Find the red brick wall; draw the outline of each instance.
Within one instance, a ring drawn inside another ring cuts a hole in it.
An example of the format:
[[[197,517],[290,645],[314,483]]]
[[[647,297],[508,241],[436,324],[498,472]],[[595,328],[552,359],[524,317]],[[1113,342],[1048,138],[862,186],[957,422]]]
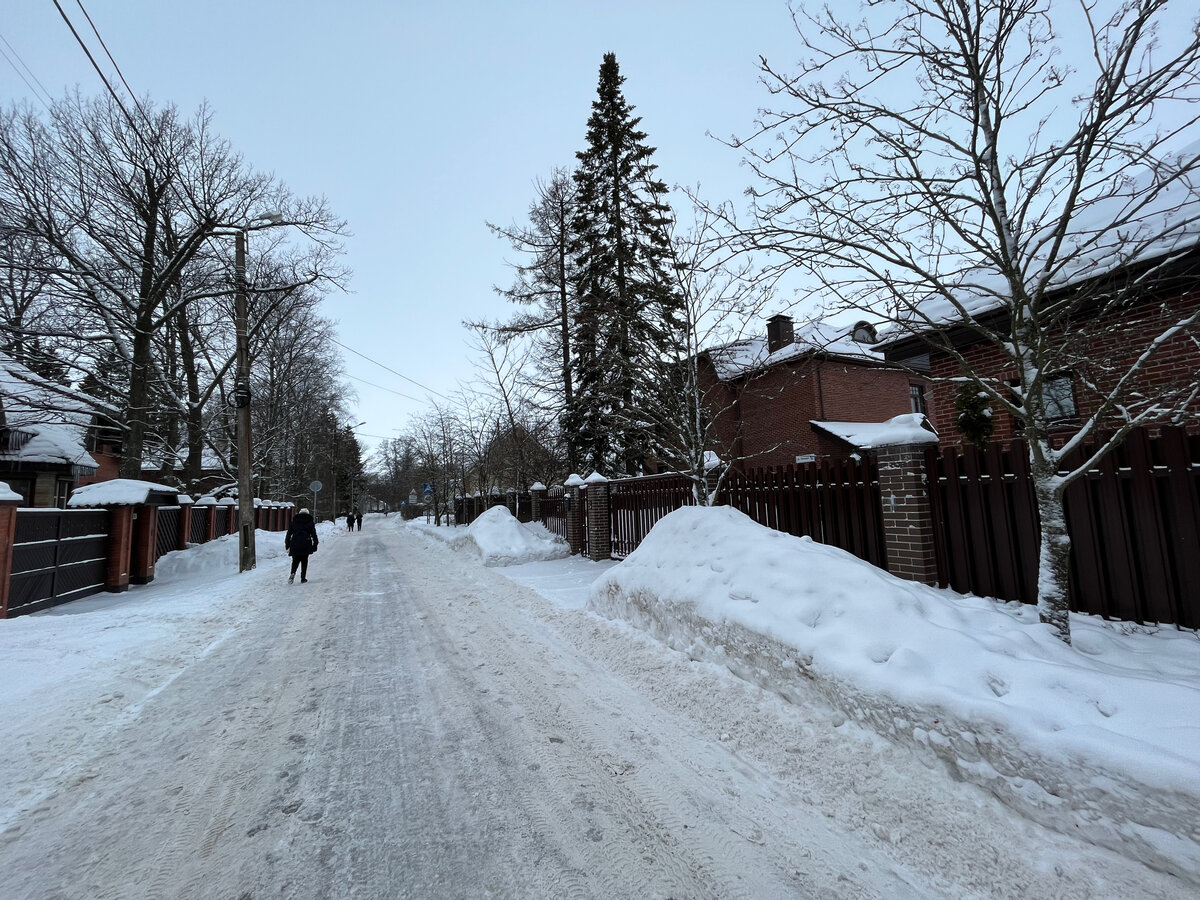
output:
[[[1102,390],[1111,389],[1118,377],[1132,365],[1150,340],[1183,315],[1200,307],[1200,290],[1161,301],[1147,301],[1128,314],[1117,329],[1104,329],[1101,322],[1087,322],[1071,335],[1071,353],[1082,360],[1075,368],[1075,396],[1079,420],[1086,419],[1099,407],[1098,399],[1079,376],[1095,382]],[[1136,384],[1136,390],[1153,396],[1178,385],[1193,382],[1200,373],[1200,349],[1195,340],[1200,333],[1200,327],[1193,326],[1190,333],[1177,336],[1157,351]],[[934,403],[930,415],[944,444],[962,443],[962,438],[955,422],[955,384],[935,382],[932,388]],[[961,351],[974,370],[1007,380],[1016,378],[1017,373],[996,347],[980,344]],[[957,377],[960,373],[956,362],[947,355],[934,352],[931,356],[931,375],[936,379]],[[1003,440],[1014,436],[1013,417],[998,411],[994,415],[995,428],[994,439]],[[1189,430],[1200,430],[1200,397],[1189,406],[1193,416]],[[1064,423],[1064,433],[1071,431],[1070,423]],[[1103,361],[1112,361],[1110,366],[1099,365]]]
[[[119,478],[120,459],[112,450],[111,444],[99,444],[96,449],[89,454],[96,460],[98,466],[97,471],[91,476],[81,476],[78,480],[77,487]]]
[[[906,373],[890,369],[872,368],[834,360],[816,360],[810,357],[791,364],[783,364],[733,384],[718,383],[708,370],[709,407],[717,414],[714,430],[725,448],[741,460],[742,467],[794,465],[797,455],[844,458],[849,450],[845,444],[812,428],[811,420],[867,422],[880,422],[911,411],[909,384],[913,379]]]

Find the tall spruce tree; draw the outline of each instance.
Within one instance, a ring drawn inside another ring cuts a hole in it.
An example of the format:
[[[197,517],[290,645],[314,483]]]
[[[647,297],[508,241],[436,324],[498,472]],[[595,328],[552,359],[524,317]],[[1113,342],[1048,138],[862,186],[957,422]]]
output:
[[[653,443],[643,410],[654,401],[658,363],[682,331],[681,305],[670,278],[670,232],[673,217],[665,199],[668,186],[654,176],[653,152],[620,88],[623,82],[615,55],[609,52],[600,67],[598,92],[587,127],[588,148],[577,155],[579,163],[574,175],[578,193],[573,232],[579,309],[574,360],[575,393],[564,420],[565,431],[576,447],[576,457],[598,471],[636,473]]]

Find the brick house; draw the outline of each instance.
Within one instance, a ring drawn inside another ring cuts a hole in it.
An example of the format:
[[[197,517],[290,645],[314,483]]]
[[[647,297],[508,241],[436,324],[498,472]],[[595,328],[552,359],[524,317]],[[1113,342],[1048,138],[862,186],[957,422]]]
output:
[[[884,422],[904,413],[927,413],[926,380],[871,353],[878,338],[873,326],[863,321],[845,329],[813,324],[798,333],[790,316],[779,314],[768,319],[766,335],[742,339],[701,353],[700,365],[701,382],[723,458],[731,459],[736,468],[782,466],[825,458],[845,458],[847,444],[813,422]]]
[[[1045,396],[1056,410],[1061,435],[1068,435],[1098,409],[1097,390],[1110,391],[1120,373],[1129,369],[1152,337],[1200,310],[1200,248],[1194,248],[1165,267],[1160,259],[1146,261],[1069,285],[1064,291],[1090,291],[1098,300],[1081,307],[1062,343],[1069,343],[1075,364],[1048,382]],[[944,446],[965,442],[956,420],[955,383],[949,380],[960,376],[960,365],[950,353],[937,347],[937,340],[946,340],[980,375],[1015,384],[1018,375],[1001,351],[964,327],[950,327],[939,335],[910,335],[882,341],[878,349],[888,361],[924,366],[930,375],[931,418]],[[1160,346],[1132,388],[1150,398],[1195,383],[1200,369],[1200,328],[1194,323]],[[1144,291],[1115,318],[1098,316],[1099,304],[1111,294],[1105,287],[1115,281],[1123,287],[1130,280],[1144,282]],[[1004,410],[993,410],[993,441],[1019,437],[1020,423]],[[976,317],[992,328],[1005,329],[1008,315],[1004,309],[975,310]],[[1191,398],[1187,428],[1200,433],[1200,394]]]

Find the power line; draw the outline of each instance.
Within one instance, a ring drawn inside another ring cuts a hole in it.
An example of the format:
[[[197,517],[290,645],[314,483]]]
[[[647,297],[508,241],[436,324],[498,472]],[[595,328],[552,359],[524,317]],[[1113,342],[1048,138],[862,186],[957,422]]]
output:
[[[345,345],[336,340],[331,338],[332,343],[370,362],[432,394],[446,400],[451,400],[448,397],[393,369],[384,364],[377,361],[356,350]]]
[[[94,58],[90,50],[63,9],[58,0],[53,0],[58,11],[87,57],[108,91],[124,114],[131,128],[147,148],[151,146],[138,128],[131,115]]]
[[[82,0],[76,0],[77,4],[87,20],[92,29],[130,96],[148,124],[150,119],[125,77],[117,62],[111,53],[86,9],[83,5]]]
[[[7,52],[0,48],[0,53],[23,81],[33,94],[36,99],[50,112],[51,95],[34,73],[3,35],[0,35],[0,40],[7,48]],[[20,68],[14,63],[12,58],[16,59],[20,64]],[[29,78],[21,71],[22,67]],[[30,82],[30,77],[37,86]],[[10,59],[9,52],[12,56]]]
[[[352,375],[347,374],[346,377],[377,389],[386,391],[416,402],[423,402],[421,399],[383,386],[378,385]]]

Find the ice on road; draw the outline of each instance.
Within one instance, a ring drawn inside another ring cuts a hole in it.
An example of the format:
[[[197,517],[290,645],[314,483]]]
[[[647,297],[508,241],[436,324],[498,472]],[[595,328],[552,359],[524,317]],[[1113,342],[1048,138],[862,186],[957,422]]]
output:
[[[257,571],[208,586],[214,602],[201,613],[186,605],[128,659],[67,673],[29,721],[3,721],[6,777],[0,781],[0,896],[7,898],[390,898],[1185,897],[1190,892],[1172,877],[1025,821],[982,791],[860,729],[817,701],[791,703],[666,647],[625,626],[548,600],[502,574],[390,520],[371,519],[363,531],[323,540],[306,585],[286,585],[286,559],[264,557]],[[102,629],[125,627],[148,601],[133,594],[62,608]]]

